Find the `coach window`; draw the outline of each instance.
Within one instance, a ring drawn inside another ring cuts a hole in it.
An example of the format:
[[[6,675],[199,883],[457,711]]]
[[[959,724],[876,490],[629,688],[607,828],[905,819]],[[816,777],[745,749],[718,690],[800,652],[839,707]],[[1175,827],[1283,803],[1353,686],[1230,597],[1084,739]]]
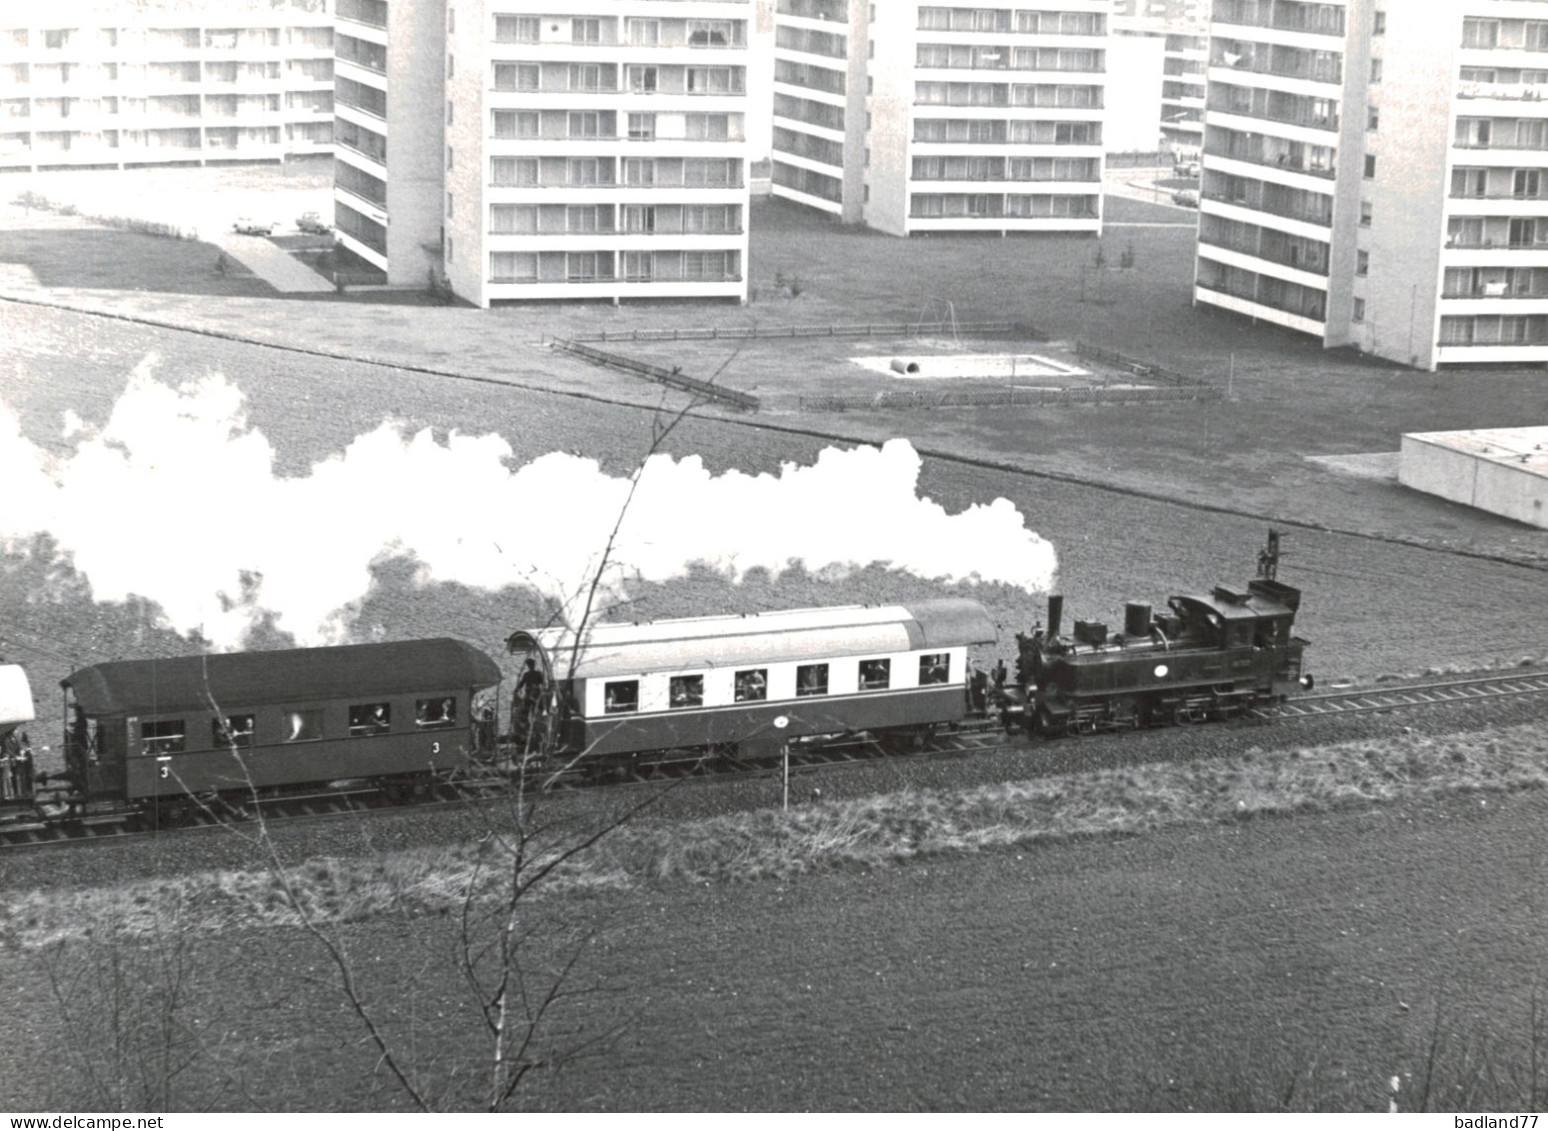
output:
[[[750,669],[734,673],[735,702],[761,701],[767,699],[767,669]]]
[[[828,663],[797,666],[797,697],[826,695],[828,691]]]
[[[671,707],[675,709],[698,707],[703,705],[703,675],[698,675],[671,677],[669,690]]]
[[[391,708],[390,702],[371,703],[351,705],[349,709],[349,732],[352,737],[368,736],[386,733],[390,730]]]
[[[456,699],[451,697],[416,700],[416,725],[423,727],[434,727],[451,726],[456,723]]]
[[[320,740],[323,736],[323,712],[321,708],[287,710],[283,716],[282,742],[291,743]]]
[[[637,680],[607,682],[604,693],[606,714],[634,712],[638,709],[639,684]]]
[[[141,754],[154,754],[182,752],[186,745],[186,730],[184,720],[163,720],[143,723],[141,729]]]
[[[890,684],[890,660],[885,659],[862,660],[859,665],[859,690],[887,689]]]
[[[919,686],[949,683],[949,653],[921,655],[919,663]]]
[[[254,716],[250,714],[212,718],[212,745],[217,748],[242,747],[249,747],[253,745],[254,737]]]

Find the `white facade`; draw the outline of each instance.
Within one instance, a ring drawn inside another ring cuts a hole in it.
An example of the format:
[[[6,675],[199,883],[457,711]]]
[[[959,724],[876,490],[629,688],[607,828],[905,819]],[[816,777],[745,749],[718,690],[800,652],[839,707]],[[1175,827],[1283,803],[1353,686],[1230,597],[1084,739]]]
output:
[[[1106,119],[1103,132],[1104,148],[1109,153],[1156,151],[1159,142],[1161,127],[1165,35],[1139,26],[1126,28],[1114,21],[1113,35],[1109,39],[1105,96]]]
[[[1100,231],[1108,1],[1082,0],[973,8],[907,3],[868,4],[857,0],[777,0],[776,17],[774,193],[899,236],[932,231]]]
[[[1217,0],[1213,18],[1195,301],[1230,309],[1424,369],[1445,363],[1548,361],[1548,59],[1548,0],[1430,0],[1419,6],[1380,0]]]
[[[66,0],[62,3],[7,3],[0,15],[0,170],[28,171],[230,161],[281,160],[288,155],[331,151],[333,119],[333,23],[330,0],[208,0],[156,0],[141,4]]]
[[[1548,426],[1410,434],[1402,435],[1399,480],[1406,486],[1548,530]]]
[[[494,302],[544,299],[745,298],[748,233],[747,70],[752,6],[744,0],[387,0],[391,8],[442,8],[445,51],[434,106],[444,150],[435,162],[412,163],[411,170],[436,168],[439,192],[430,214],[444,232],[440,268],[454,293],[485,308]],[[395,131],[386,179],[389,196],[399,176],[400,162]],[[389,61],[389,108],[396,97],[397,71]],[[392,262],[389,278],[410,278]]]

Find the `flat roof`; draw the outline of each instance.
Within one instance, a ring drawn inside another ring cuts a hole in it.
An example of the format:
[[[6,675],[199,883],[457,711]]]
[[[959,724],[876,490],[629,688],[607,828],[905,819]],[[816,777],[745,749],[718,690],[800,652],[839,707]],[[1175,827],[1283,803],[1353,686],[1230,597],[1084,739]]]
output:
[[[1538,476],[1548,477],[1548,425],[1404,434],[1403,439],[1429,444]]]

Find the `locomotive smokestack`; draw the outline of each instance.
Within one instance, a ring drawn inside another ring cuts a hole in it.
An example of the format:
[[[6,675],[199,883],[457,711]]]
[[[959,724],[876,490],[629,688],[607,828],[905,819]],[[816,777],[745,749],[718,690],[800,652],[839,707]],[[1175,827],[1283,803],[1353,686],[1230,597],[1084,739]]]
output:
[[[1061,624],[1063,599],[1061,594],[1050,594],[1048,598],[1048,618],[1047,635],[1050,639],[1059,635]]]
[[[1125,621],[1124,634],[1131,638],[1142,638],[1149,634],[1152,616],[1152,608],[1150,604],[1137,602],[1127,602],[1125,608]]]

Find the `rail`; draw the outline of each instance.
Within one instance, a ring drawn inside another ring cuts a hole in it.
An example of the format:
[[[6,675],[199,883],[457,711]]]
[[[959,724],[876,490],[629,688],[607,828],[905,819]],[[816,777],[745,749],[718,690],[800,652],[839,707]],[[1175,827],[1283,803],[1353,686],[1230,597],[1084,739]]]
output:
[[[575,339],[556,339],[552,340],[555,347],[596,365],[614,369],[689,393],[696,397],[725,404],[740,410],[755,412],[759,410],[761,402],[757,396],[684,375],[678,367],[664,367],[586,345]]]
[[[1440,681],[1296,696],[1281,704],[1249,711],[1247,717],[1284,720],[1415,708],[1548,694],[1548,671],[1534,670]],[[30,818],[0,820],[0,850],[110,842],[133,836],[152,836],[173,831],[157,828],[140,814],[122,809],[85,815],[78,820],[49,822]],[[681,777],[732,774],[766,776],[778,771],[770,762],[712,758],[685,752],[683,756],[616,767],[613,773],[593,774],[577,766],[553,776],[544,788],[562,790]],[[384,789],[360,788],[343,791],[296,795],[260,800],[267,820],[334,818],[400,807],[405,800]],[[918,758],[949,758],[1021,745],[1026,736],[1005,731],[996,716],[965,719],[957,728],[932,735],[908,753]],[[843,740],[791,747],[791,766],[806,769],[899,755],[867,736],[851,736]],[[508,785],[506,776],[493,767],[483,777],[439,782],[413,805],[424,807],[464,805],[471,800],[497,798]],[[251,802],[237,808],[195,809],[187,813],[181,828],[215,828],[251,817]]]
[[[1361,713],[1548,693],[1548,672],[1532,672],[1515,674],[1504,673],[1488,676],[1428,683],[1399,685],[1298,696],[1278,705],[1254,710],[1252,714],[1261,718],[1298,718]]]

